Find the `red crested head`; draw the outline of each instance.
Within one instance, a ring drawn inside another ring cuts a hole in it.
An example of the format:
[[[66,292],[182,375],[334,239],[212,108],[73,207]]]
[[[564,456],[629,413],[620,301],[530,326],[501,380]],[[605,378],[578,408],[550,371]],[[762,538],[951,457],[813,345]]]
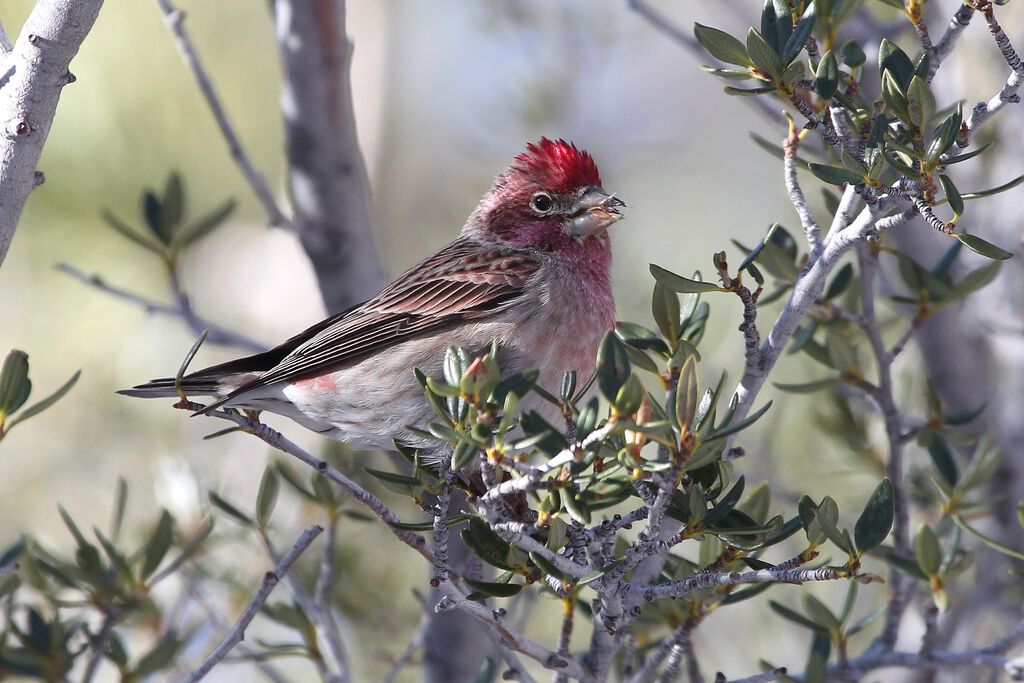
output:
[[[569,249],[595,236],[605,247],[604,230],[621,217],[617,209],[624,203],[602,190],[599,170],[592,157],[568,141],[543,138],[537,144],[528,144],[526,152],[516,156],[510,168],[496,179],[495,184],[466,223],[463,233],[483,234],[519,245],[551,250]]]
[[[591,155],[585,151],[581,151],[573,144],[562,139],[554,141],[544,137],[536,144],[527,144],[527,152],[517,155],[510,172],[517,172],[528,177],[540,185],[554,191],[569,192],[577,188],[591,185],[601,186],[599,171]]]

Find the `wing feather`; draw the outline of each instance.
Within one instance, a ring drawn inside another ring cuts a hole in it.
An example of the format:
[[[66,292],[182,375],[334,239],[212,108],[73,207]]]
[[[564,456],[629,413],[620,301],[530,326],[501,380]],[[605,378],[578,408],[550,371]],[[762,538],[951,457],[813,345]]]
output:
[[[382,349],[409,339],[498,313],[513,305],[522,295],[525,284],[542,265],[533,254],[505,247],[487,247],[470,238],[461,237],[434,255],[415,266],[366,303],[310,329],[308,338],[296,344],[303,335],[288,341],[293,345],[289,353],[257,379],[239,388],[210,409],[258,386],[304,378],[364,357]]]

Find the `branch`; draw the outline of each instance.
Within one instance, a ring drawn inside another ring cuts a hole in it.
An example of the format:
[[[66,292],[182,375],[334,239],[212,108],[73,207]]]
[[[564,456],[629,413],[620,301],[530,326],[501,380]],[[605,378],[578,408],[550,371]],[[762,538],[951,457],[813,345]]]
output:
[[[326,540],[312,601],[315,608],[314,614],[318,623],[324,630],[324,636],[338,670],[340,681],[350,681],[350,676],[348,662],[340,632],[330,610],[330,592],[334,586],[335,564],[335,544],[339,516],[337,512],[331,511],[329,515]]]
[[[377,293],[388,282],[374,246],[370,216],[369,184],[357,137],[351,90],[351,45],[345,34],[345,3],[337,0],[271,0],[276,36],[282,62],[283,77],[281,103],[285,126],[289,189],[294,212],[292,226],[314,268],[328,312],[342,311]]]
[[[0,21],[0,59],[4,58],[13,50],[13,46],[3,26],[2,21]]]
[[[870,392],[882,414],[889,448],[887,472],[894,494],[894,517],[892,530],[896,553],[903,558],[913,557],[909,537],[909,510],[902,469],[903,447],[901,419],[895,404],[891,368],[894,357],[886,350],[878,324],[874,302],[875,292],[874,283],[878,266],[877,255],[862,243],[857,250],[860,273],[859,281],[863,323],[862,328],[869,341],[878,369],[878,380],[877,391]],[[894,568],[890,575],[891,590],[890,605],[886,613],[885,626],[877,641],[878,645],[886,650],[891,650],[895,645],[901,619],[911,597],[912,585],[901,571]]]
[[[778,680],[787,674],[787,670],[784,666],[769,671],[738,679],[728,680],[720,671],[715,678],[714,683],[767,683]]]
[[[975,12],[974,8],[964,2],[958,9],[950,20],[946,30],[939,42],[935,45],[931,55],[931,61],[929,75],[933,76],[938,67],[951,51],[958,39],[970,22]]]
[[[583,670],[579,663],[571,658],[567,659],[533,641],[521,633],[504,623],[505,609],[492,609],[480,603],[467,600],[465,594],[449,579],[441,583],[440,587],[446,596],[435,607],[435,611],[443,611],[457,607],[468,613],[479,621],[493,628],[505,647],[530,657],[548,669],[563,673],[569,677],[579,679],[583,677]]]
[[[1024,82],[1024,65],[1004,32],[996,20],[993,7],[988,0],[981,0],[974,3],[983,11],[990,31],[995,41],[1011,71],[1002,89],[992,98],[987,102],[980,102],[973,109],[966,122],[969,136],[990,117],[996,113],[1007,103],[1018,103],[1020,99],[1018,91]]]
[[[827,581],[848,578],[847,574],[825,567],[816,569],[781,569],[773,568],[740,572],[700,573],[678,581],[638,586],[622,583],[620,589],[625,594],[641,594],[646,602],[666,598],[677,598],[701,589],[717,586],[731,586],[754,583],[792,583],[797,584],[815,581]]]
[[[171,0],[155,0],[163,14],[165,23],[173,34],[176,44],[184,62],[191,70],[235,161],[267,214],[270,224],[276,226],[288,227],[291,223],[280,209],[266,180],[251,161],[227,114],[219,95],[199,57],[191,38],[183,25],[184,13],[173,5]]]
[[[63,87],[75,80],[68,67],[94,23],[103,0],[39,0],[24,24],[16,44],[12,46],[5,33],[0,41],[4,53],[0,81],[5,81],[0,89],[0,198],[0,265],[5,258],[28,196],[37,184],[37,165],[52,124],[57,104]]]
[[[433,554],[427,549],[425,540],[421,535],[393,526],[401,520],[380,499],[347,477],[328,463],[313,456],[275,430],[266,425],[238,413],[226,410],[214,410],[204,414],[233,422],[244,431],[257,437],[276,449],[294,457],[337,484],[360,503],[369,508],[371,512],[387,525],[392,534],[401,541],[418,552],[430,562],[434,561]],[[201,410],[205,406],[189,401],[176,403],[174,407],[193,411]]]
[[[132,292],[109,284],[99,275],[87,275],[70,264],[62,262],[55,266],[56,270],[70,276],[79,281],[104,293],[143,308],[146,313],[181,318],[197,336],[208,330],[207,341],[215,344],[233,346],[257,352],[265,351],[267,346],[241,334],[216,324],[196,314],[174,277],[172,286],[177,302],[177,306],[170,306],[153,301]]]
[[[698,54],[702,53],[702,49],[696,39],[673,23],[664,15],[652,7],[644,0],[627,0],[628,7],[645,19],[649,23],[675,42]]]
[[[113,628],[119,617],[118,613],[107,607],[103,607],[104,616],[99,633],[94,637],[89,637],[91,653],[81,679],[82,683],[91,683],[105,654],[113,632]]]
[[[282,557],[274,570],[266,573],[260,589],[240,616],[235,625],[221,643],[200,666],[185,679],[185,683],[195,683],[205,677],[219,662],[225,658],[232,648],[244,639],[245,630],[281,579],[300,556],[323,530],[320,526],[315,525],[304,532],[286,555]]]

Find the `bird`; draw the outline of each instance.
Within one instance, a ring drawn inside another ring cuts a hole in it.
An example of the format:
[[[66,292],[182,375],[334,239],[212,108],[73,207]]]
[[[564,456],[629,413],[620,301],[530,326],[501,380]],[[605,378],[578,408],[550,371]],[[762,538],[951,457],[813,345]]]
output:
[[[183,375],[179,386],[186,395],[212,396],[214,400],[197,414],[225,407],[266,411],[283,415],[311,430],[364,450],[391,450],[395,444],[428,450],[438,447],[408,427],[425,426],[434,416],[413,369],[440,378],[445,350],[454,345],[482,355],[496,340],[498,365],[505,375],[529,369],[539,369],[538,384],[550,392],[558,387],[566,371],[585,379],[594,372],[600,340],[616,324],[611,274],[612,254],[608,228],[622,218],[623,201],[604,190],[594,157],[565,140],[544,138],[528,146],[497,179],[465,222],[457,238],[406,271],[369,300],[319,322],[272,349]],[[141,398],[178,397],[174,378],[160,378],[117,393]],[[521,410],[535,410],[552,424],[563,418],[557,407],[530,393],[520,404]]]

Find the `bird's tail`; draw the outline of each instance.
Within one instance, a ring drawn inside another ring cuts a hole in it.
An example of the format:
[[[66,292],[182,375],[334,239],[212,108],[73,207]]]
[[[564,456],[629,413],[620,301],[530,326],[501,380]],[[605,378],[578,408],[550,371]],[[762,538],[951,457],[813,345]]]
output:
[[[126,396],[142,398],[163,398],[179,396],[174,378],[160,378],[123,390],[115,392]],[[211,377],[183,377],[179,388],[187,395],[208,396],[221,395],[223,391],[219,378]]]

